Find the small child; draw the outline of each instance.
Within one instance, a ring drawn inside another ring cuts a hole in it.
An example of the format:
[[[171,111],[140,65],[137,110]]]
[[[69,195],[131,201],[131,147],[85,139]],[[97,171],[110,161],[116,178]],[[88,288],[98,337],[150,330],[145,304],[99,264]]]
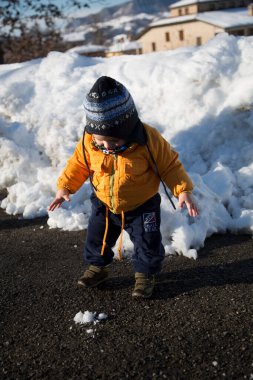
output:
[[[64,201],[70,201],[69,195],[75,193],[89,177],[93,190],[91,195],[92,211],[89,221],[84,251],[84,258],[88,266],[83,275],[78,282],[79,286],[88,287],[94,287],[106,280],[108,276],[107,266],[112,263],[114,254],[112,249],[120,236],[119,255],[121,250],[123,229],[128,232],[134,245],[133,264],[135,272],[135,285],[132,296],[136,298],[149,298],[152,294],[155,281],[155,274],[159,273],[165,253],[161,239],[160,226],[160,206],[161,198],[158,192],[160,181],[164,181],[178,199],[180,209],[185,204],[191,217],[198,216],[198,210],[191,195],[193,186],[181,163],[178,159],[178,155],[156,129],[142,123],[138,116],[134,102],[128,90],[119,82],[109,77],[102,76],[95,83],[86,97],[84,104],[86,112],[86,124],[83,136],[78,143],[73,154],[58,180],[58,190],[55,198],[49,207],[49,212],[59,208]]]

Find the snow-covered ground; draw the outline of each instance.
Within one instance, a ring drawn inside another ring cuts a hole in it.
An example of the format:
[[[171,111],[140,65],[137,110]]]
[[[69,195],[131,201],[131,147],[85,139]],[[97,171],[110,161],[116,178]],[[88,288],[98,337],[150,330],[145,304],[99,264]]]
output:
[[[82,134],[85,123],[85,116],[82,105],[85,95],[98,77],[102,75],[111,76],[123,83],[131,92],[143,121],[159,129],[165,138],[179,151],[181,160],[195,183],[194,195],[197,200],[201,215],[195,219],[188,217],[185,212],[178,210],[174,211],[162,190],[162,234],[167,253],[179,252],[189,257],[196,257],[196,250],[203,245],[206,237],[214,233],[227,231],[252,233],[253,227],[253,37],[235,37],[224,34],[216,37],[206,45],[196,48],[186,48],[147,55],[114,57],[109,59],[80,57],[75,53],[64,53],[52,52],[46,58],[19,64],[0,66],[0,188],[8,188],[8,195],[0,205],[10,214],[22,214],[25,219],[47,214],[47,205],[52,201],[55,191],[57,178],[67,159],[72,153],[76,143]],[[90,186],[87,182],[70,202],[49,215],[48,226],[71,230],[84,229],[87,225],[90,209]],[[126,233],[123,246],[128,253],[133,247]]]

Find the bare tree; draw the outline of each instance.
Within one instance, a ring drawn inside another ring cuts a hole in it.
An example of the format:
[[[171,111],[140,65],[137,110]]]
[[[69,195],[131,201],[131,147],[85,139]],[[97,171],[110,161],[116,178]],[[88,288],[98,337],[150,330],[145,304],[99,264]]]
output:
[[[67,18],[67,12],[87,7],[91,7],[96,2],[103,4],[107,0],[63,0],[59,6],[59,1],[55,0],[49,0],[46,2],[42,0],[1,0],[0,17],[0,24],[2,31],[2,35],[0,41],[0,52],[2,49],[2,53],[4,63],[20,62],[34,58],[42,57],[47,55],[49,51],[54,50],[64,51],[66,47],[63,42],[60,31],[56,26],[56,20]]]

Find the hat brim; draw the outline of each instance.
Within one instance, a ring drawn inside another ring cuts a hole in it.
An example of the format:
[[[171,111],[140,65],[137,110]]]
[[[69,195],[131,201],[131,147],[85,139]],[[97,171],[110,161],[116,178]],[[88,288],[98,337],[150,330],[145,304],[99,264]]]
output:
[[[126,134],[124,134],[124,130],[122,131],[121,129],[117,128],[113,128],[113,134],[110,130],[106,129],[103,132],[99,131],[94,133],[94,130],[88,125],[85,126],[85,131],[89,134],[96,134],[106,136],[111,136],[126,140],[128,142],[134,143],[138,143],[140,145],[146,145],[147,141],[147,136],[145,128],[143,124],[139,118],[137,122],[132,130],[131,135],[126,129]]]

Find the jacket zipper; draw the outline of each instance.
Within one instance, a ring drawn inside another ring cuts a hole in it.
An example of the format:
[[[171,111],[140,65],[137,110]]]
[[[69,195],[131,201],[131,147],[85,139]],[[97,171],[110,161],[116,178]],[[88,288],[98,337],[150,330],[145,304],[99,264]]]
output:
[[[115,172],[117,169],[117,156],[115,153],[113,156],[114,160],[113,162],[111,174],[110,179],[110,188],[111,204],[113,211],[114,209],[115,204],[114,195],[114,190],[115,176]]]

